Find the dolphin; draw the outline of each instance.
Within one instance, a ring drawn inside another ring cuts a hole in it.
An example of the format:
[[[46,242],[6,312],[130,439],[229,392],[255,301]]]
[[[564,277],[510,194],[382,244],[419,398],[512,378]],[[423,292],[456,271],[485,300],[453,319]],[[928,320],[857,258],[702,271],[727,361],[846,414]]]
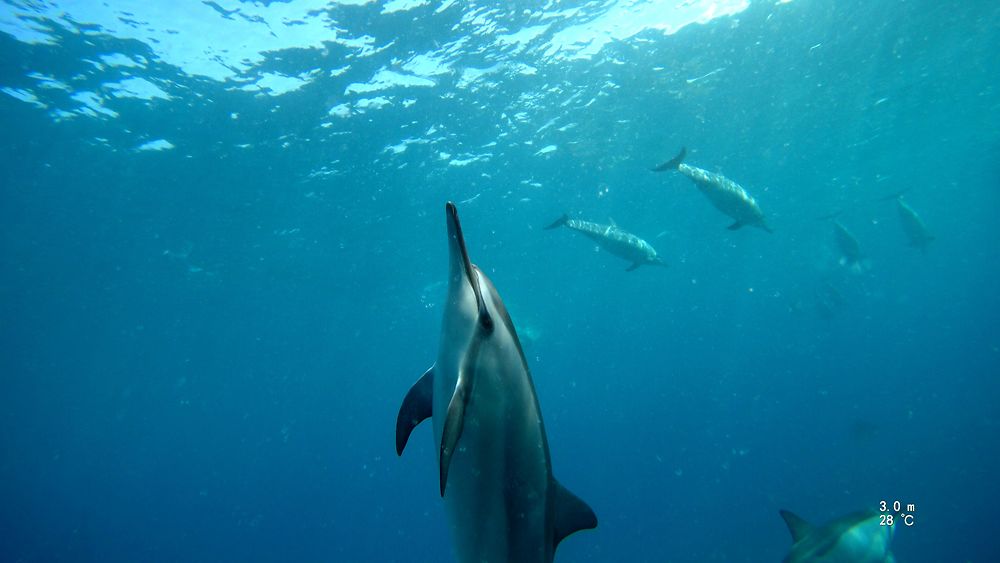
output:
[[[903,229],[912,246],[920,249],[926,253],[929,244],[935,237],[931,235],[925,224],[919,215],[900,197],[896,197],[896,202]]]
[[[456,554],[460,563],[552,563],[557,545],[573,532],[597,527],[594,510],[554,479],[547,439],[533,383],[515,328],[495,287],[486,275],[470,261],[455,204],[445,205],[450,259],[448,290],[436,363],[419,378],[403,399],[396,422],[396,450],[401,455],[414,428],[424,420],[432,417],[435,444],[438,450],[440,492],[445,501]]]
[[[646,241],[632,234],[621,229],[613,222],[607,225],[570,218],[565,214],[544,229],[548,230],[564,226],[581,233],[593,240],[602,248],[615,255],[633,263],[626,271],[632,271],[645,264],[666,266],[665,262],[658,256],[656,250]]]
[[[845,227],[838,221],[834,221],[834,228],[835,240],[841,255],[839,262],[842,266],[849,266],[853,272],[860,273],[862,269],[861,263],[863,256],[860,249],[860,244],[855,236]]]
[[[780,514],[787,524],[793,540],[793,545],[783,563],[895,563],[895,559],[889,550],[889,544],[893,534],[894,527],[881,525],[881,514],[873,510],[851,513],[819,527],[814,526],[789,511],[781,510]]]
[[[773,233],[756,201],[742,186],[720,174],[714,173],[692,166],[683,163],[686,153],[686,148],[682,148],[680,152],[674,158],[651,169],[656,172],[675,170],[679,172],[693,181],[698,188],[718,210],[735,220],[729,227],[730,230],[736,230],[748,225],[760,228],[769,233]]]

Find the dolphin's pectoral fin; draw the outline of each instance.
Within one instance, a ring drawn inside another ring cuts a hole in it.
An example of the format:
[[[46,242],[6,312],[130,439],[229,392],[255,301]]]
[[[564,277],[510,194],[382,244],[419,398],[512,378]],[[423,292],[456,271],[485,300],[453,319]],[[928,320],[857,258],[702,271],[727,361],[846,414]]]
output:
[[[627,268],[626,271],[630,272],[635,270],[641,266],[643,264],[640,262],[635,262]]]
[[[813,531],[813,526],[800,517],[789,511],[780,509],[779,513],[784,520],[792,536],[793,542],[797,542],[809,534]]]
[[[730,230],[737,230],[743,227],[744,225],[743,223],[737,220],[734,223],[727,227]]]
[[[442,497],[444,496],[451,459],[463,430],[465,411],[468,400],[469,392],[468,377],[463,378],[460,373],[459,381],[448,407],[447,414],[444,424],[439,456],[440,472],[440,492]]]
[[[598,522],[595,514],[589,505],[553,479],[552,484],[554,499],[553,505],[555,513],[554,524],[554,548],[566,537],[577,531],[596,528]]]
[[[402,454],[412,430],[424,420],[432,416],[433,380],[433,366],[425,372],[409,390],[402,403],[396,420],[396,450],[398,455]]]

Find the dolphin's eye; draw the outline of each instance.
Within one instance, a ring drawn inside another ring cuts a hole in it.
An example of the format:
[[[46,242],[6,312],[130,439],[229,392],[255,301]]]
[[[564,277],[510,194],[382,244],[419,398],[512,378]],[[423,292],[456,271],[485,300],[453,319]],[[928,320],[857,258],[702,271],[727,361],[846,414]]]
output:
[[[494,327],[494,323],[491,315],[487,312],[482,312],[484,313],[480,313],[479,318],[481,326],[489,333],[493,332]]]

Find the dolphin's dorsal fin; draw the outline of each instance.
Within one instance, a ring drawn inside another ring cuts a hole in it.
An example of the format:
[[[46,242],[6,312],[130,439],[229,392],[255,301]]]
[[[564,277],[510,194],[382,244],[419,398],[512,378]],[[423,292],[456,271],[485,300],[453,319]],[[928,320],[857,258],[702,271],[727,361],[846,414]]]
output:
[[[780,516],[784,519],[793,539],[793,543],[799,541],[804,537],[809,535],[813,530],[813,526],[800,517],[789,511],[785,510],[780,510]]]
[[[433,372],[434,368],[432,365],[415,383],[410,389],[405,397],[398,413],[396,425],[396,446],[397,454],[401,455],[407,443],[412,430],[424,420],[432,416],[433,382]]]
[[[609,220],[610,226],[615,227],[613,228],[618,228],[618,226],[614,218],[609,216]]]
[[[553,549],[567,536],[577,531],[596,528],[597,524],[597,517],[589,505],[553,479],[551,487],[554,498],[553,506],[555,511]]]

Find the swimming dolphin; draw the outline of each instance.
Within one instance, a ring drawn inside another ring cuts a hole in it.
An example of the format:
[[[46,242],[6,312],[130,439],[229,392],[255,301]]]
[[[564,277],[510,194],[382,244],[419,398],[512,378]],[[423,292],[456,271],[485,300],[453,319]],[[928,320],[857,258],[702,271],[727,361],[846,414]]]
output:
[[[783,563],[895,563],[895,559],[889,550],[889,544],[895,527],[881,525],[880,513],[872,510],[856,512],[837,519],[820,527],[813,526],[789,511],[781,510],[780,514],[787,524],[793,540],[793,546]]]
[[[617,227],[613,222],[607,225],[569,218],[566,214],[545,228],[547,230],[564,226],[581,233],[593,240],[602,248],[615,255],[632,262],[631,266],[625,270],[632,271],[644,264],[667,266],[665,262],[658,256],[656,250],[646,241]]]
[[[858,273],[862,271],[861,261],[863,257],[860,248],[860,244],[855,236],[845,227],[839,221],[835,221],[834,226],[835,240],[841,255],[839,262],[842,266],[847,266],[853,271]]]
[[[728,227],[731,230],[736,230],[748,225],[760,228],[769,233],[773,233],[755,199],[747,193],[742,186],[720,174],[714,173],[692,166],[683,163],[686,153],[686,148],[682,148],[678,155],[672,159],[653,168],[655,172],[675,170],[692,180],[698,188],[718,210],[733,218],[735,222]]]
[[[446,505],[457,558],[462,563],[552,563],[557,544],[574,531],[595,528],[598,520],[590,507],[555,480],[542,418],[534,387],[517,334],[500,296],[487,276],[470,261],[455,205],[449,202],[446,207],[450,262],[450,275],[437,361],[409,390],[401,406],[396,423],[396,450],[401,456],[412,430],[425,419],[432,418],[440,472],[440,490]]]
[[[920,249],[926,253],[929,244],[935,237],[931,235],[925,224],[919,215],[900,197],[896,197],[897,208],[904,231],[910,242],[910,245]]]

